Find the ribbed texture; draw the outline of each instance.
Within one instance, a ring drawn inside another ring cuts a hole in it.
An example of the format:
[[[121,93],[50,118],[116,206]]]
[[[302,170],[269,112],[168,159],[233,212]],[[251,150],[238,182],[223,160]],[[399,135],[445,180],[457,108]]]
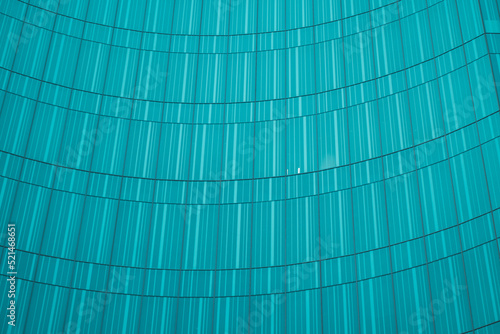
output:
[[[0,9],[0,175],[0,239],[2,264],[0,333],[481,333],[500,333],[500,123],[498,85],[500,81],[500,8],[498,0],[47,0],[3,0]],[[7,326],[7,223],[16,223],[17,253],[17,327]]]

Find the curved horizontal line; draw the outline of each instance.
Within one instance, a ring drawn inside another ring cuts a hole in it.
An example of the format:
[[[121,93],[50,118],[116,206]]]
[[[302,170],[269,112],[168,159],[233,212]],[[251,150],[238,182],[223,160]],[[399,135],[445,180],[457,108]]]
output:
[[[137,47],[130,47],[105,43],[93,40],[85,39],[82,37],[75,36],[59,32],[42,27],[34,25],[28,22],[24,23],[49,32],[73,38],[77,39],[107,46],[111,47],[124,48],[129,50],[146,51],[156,52],[170,54],[192,54],[196,55],[201,54],[205,54],[226,55],[226,52],[214,53],[206,53],[171,51],[170,52],[136,48]],[[382,27],[398,21],[396,18],[395,20],[378,26],[341,37],[331,39],[316,43],[312,43],[286,48],[280,48],[267,50],[241,51],[229,53],[230,54],[234,54],[262,52],[269,52],[286,50],[315,45],[321,44],[360,34]],[[7,14],[1,13],[3,15],[17,21],[24,22],[17,18]],[[445,0],[441,0],[441,1],[428,7],[431,8],[439,4]],[[427,9],[423,9],[412,14],[413,15],[424,11]]]
[[[66,89],[71,91],[75,91],[102,97],[143,102],[161,103],[177,105],[233,105],[254,104],[270,102],[283,101],[309,97],[342,90],[344,89],[351,88],[374,82],[376,84],[378,80],[398,74],[435,60],[435,58],[440,56],[430,58],[425,61],[381,76],[354,84],[344,85],[343,87],[330,89],[319,92],[295,96],[272,99],[246,101],[228,102],[189,102],[163,101],[140,99],[131,98],[99,93],[77,88],[67,86],[37,78],[0,66],[0,68],[8,72],[43,83]],[[476,59],[449,72],[443,74],[429,81],[413,86],[409,89],[412,89],[436,80],[465,67],[489,55],[487,54]],[[469,43],[486,35],[492,35],[488,33],[483,33],[466,43]],[[442,55],[446,54],[462,47],[465,45],[460,45],[443,53]],[[177,123],[171,122],[174,124],[194,124],[192,123]],[[253,121],[249,122],[240,122],[237,124],[244,123],[254,123]],[[204,124],[218,124],[216,123],[201,123]],[[165,85],[167,85],[167,81],[165,81]],[[7,91],[8,87],[4,90]],[[86,113],[93,114],[88,112]],[[302,117],[306,116],[298,116]]]
[[[130,179],[134,179],[150,181],[183,182],[209,183],[249,181],[262,180],[267,180],[283,178],[288,178],[303,175],[315,174],[344,168],[351,166],[356,166],[363,163],[387,157],[423,146],[444,138],[454,133],[464,129],[478,122],[493,116],[500,112],[500,109],[462,127],[415,145],[388,153],[351,163],[319,170],[300,173],[266,177],[262,177],[239,179],[212,179],[203,180],[193,179],[171,179],[149,178],[134,176],[128,176],[95,171],[91,171],[77,168],[59,165],[23,156],[2,150],[0,152],[6,154],[30,161],[59,168],[93,174]],[[458,154],[467,152],[475,148],[485,144],[498,138],[498,136],[481,143]],[[385,180],[410,173],[415,170],[385,178]],[[29,183],[14,178],[3,176],[20,182]],[[418,170],[434,164],[433,163],[417,169]],[[39,187],[50,188],[44,186]]]
[[[278,265],[254,267],[236,268],[196,269],[159,268],[153,268],[112,264],[105,264],[89,261],[70,259],[51,255],[41,254],[36,252],[18,249],[15,250],[17,251],[42,257],[51,258],[74,263],[80,263],[115,268],[121,268],[141,270],[152,271],[195,272],[237,271],[270,269],[279,268],[293,267],[306,264],[312,264],[356,256],[391,248],[429,237],[436,234],[453,229],[485,216],[492,214],[496,211],[500,211],[500,207],[495,209],[490,210],[475,217],[454,225],[449,226],[443,229],[403,241],[355,253],[308,261]],[[8,246],[0,245],[0,248],[8,249]],[[489,241],[494,241],[494,239]]]
[[[112,29],[128,31],[140,33],[146,33],[159,35],[174,36],[197,37],[224,37],[247,36],[251,36],[267,34],[280,33],[298,30],[314,28],[320,26],[343,21],[349,19],[373,12],[374,11],[400,3],[401,3],[401,0],[397,0],[393,2],[364,12],[331,21],[321,23],[313,25],[300,27],[281,30],[262,32],[249,33],[229,34],[224,35],[222,34],[202,34],[198,35],[194,34],[173,33],[146,31],[112,26],[101,23],[89,21],[82,19],[59,13],[19,0],[17,1],[25,4],[25,5],[40,9],[53,15],[63,17],[82,22],[96,25]],[[428,7],[430,8],[444,1],[442,0]],[[420,11],[416,11],[404,17],[412,16]],[[145,12],[148,10],[145,7]]]
[[[495,324],[500,323],[500,320],[496,320],[498,321],[495,321],[491,323],[477,327],[471,330],[467,331],[461,334],[473,333],[477,330],[485,328],[491,326]]]
[[[51,85],[72,91],[76,91],[88,94],[101,96],[135,102],[146,102],[162,104],[170,104],[177,105],[181,104],[198,106],[205,105],[221,105],[223,106],[237,104],[251,104],[271,102],[284,100],[286,101],[343,90],[374,81],[397,74],[430,61],[431,59],[425,62],[373,79],[365,81],[360,84],[355,84],[311,94],[312,95],[303,95],[296,97],[289,97],[272,100],[249,101],[233,102],[226,103],[222,102],[207,103],[191,103],[185,102],[181,103],[177,102],[162,101],[138,99],[95,93],[87,90],[70,88],[59,84],[38,79],[18,72],[12,71],[0,66],[1,69],[29,79],[38,81],[43,84]],[[284,118],[239,122],[212,122],[214,123],[169,122],[139,119],[126,118],[112,115],[105,115],[71,108],[42,101],[16,93],[7,90],[8,86],[6,89],[0,88],[0,91],[38,103],[84,114],[93,115],[117,119],[157,124],[196,125],[233,125],[240,124],[269,123],[309,117],[315,116],[316,114],[303,115]],[[486,54],[468,63],[443,74],[431,80],[413,86],[407,91],[429,84],[458,71],[489,56]],[[377,101],[376,97],[375,99],[362,102],[345,107],[322,112],[317,115],[321,115],[361,106],[368,103]],[[406,89],[383,96],[378,99],[383,99],[407,92]],[[449,50],[450,53],[457,48]],[[483,35],[476,37],[480,39]]]
[[[347,282],[321,286],[307,289],[301,289],[290,291],[284,291],[273,293],[252,294],[225,296],[221,296],[217,295],[213,296],[169,296],[153,295],[129,294],[120,292],[104,291],[65,286],[61,285],[37,281],[19,277],[17,275],[16,279],[26,281],[31,283],[62,288],[73,290],[85,291],[106,294],[110,294],[127,296],[157,298],[173,298],[171,299],[180,298],[192,299],[211,298],[233,298],[250,297],[269,296],[294,293],[317,290],[333,287],[347,285],[379,278],[392,275],[391,273],[387,273]],[[428,261],[427,264],[435,263],[461,254],[461,251],[457,252],[432,261]],[[485,245],[496,242],[495,238],[472,247],[464,251],[464,253],[468,252]],[[426,266],[426,262],[412,267],[399,270],[392,272],[395,274]],[[9,277],[9,276],[2,273],[0,276]]]

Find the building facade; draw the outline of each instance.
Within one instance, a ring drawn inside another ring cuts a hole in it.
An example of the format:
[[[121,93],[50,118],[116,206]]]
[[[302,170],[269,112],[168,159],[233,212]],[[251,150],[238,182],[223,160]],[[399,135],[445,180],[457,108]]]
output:
[[[16,226],[16,328],[8,325],[5,315],[0,325],[3,333],[500,333],[500,125],[498,85],[500,81],[500,8],[497,0],[107,0],[4,1],[1,7],[0,94],[0,207],[2,268],[6,268],[9,244],[8,223]],[[2,310],[8,306],[9,269],[1,270]]]

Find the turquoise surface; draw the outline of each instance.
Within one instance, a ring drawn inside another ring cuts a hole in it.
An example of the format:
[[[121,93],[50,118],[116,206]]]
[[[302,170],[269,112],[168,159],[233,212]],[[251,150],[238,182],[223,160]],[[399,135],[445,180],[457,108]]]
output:
[[[409,333],[500,333],[500,123],[498,87],[500,80],[500,5],[494,0],[0,0],[0,259],[0,333],[9,333]],[[16,327],[8,326],[8,320],[8,223],[16,226]]]

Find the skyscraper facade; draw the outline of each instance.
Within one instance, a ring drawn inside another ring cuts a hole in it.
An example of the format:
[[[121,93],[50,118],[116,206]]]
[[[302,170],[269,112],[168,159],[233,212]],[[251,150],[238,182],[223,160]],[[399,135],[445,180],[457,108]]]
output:
[[[499,112],[500,54],[500,5],[497,0],[2,0],[0,11],[0,173],[1,333],[478,333],[500,333],[500,116]],[[8,323],[11,301],[15,300],[15,327]],[[15,299],[7,295],[14,285]]]

